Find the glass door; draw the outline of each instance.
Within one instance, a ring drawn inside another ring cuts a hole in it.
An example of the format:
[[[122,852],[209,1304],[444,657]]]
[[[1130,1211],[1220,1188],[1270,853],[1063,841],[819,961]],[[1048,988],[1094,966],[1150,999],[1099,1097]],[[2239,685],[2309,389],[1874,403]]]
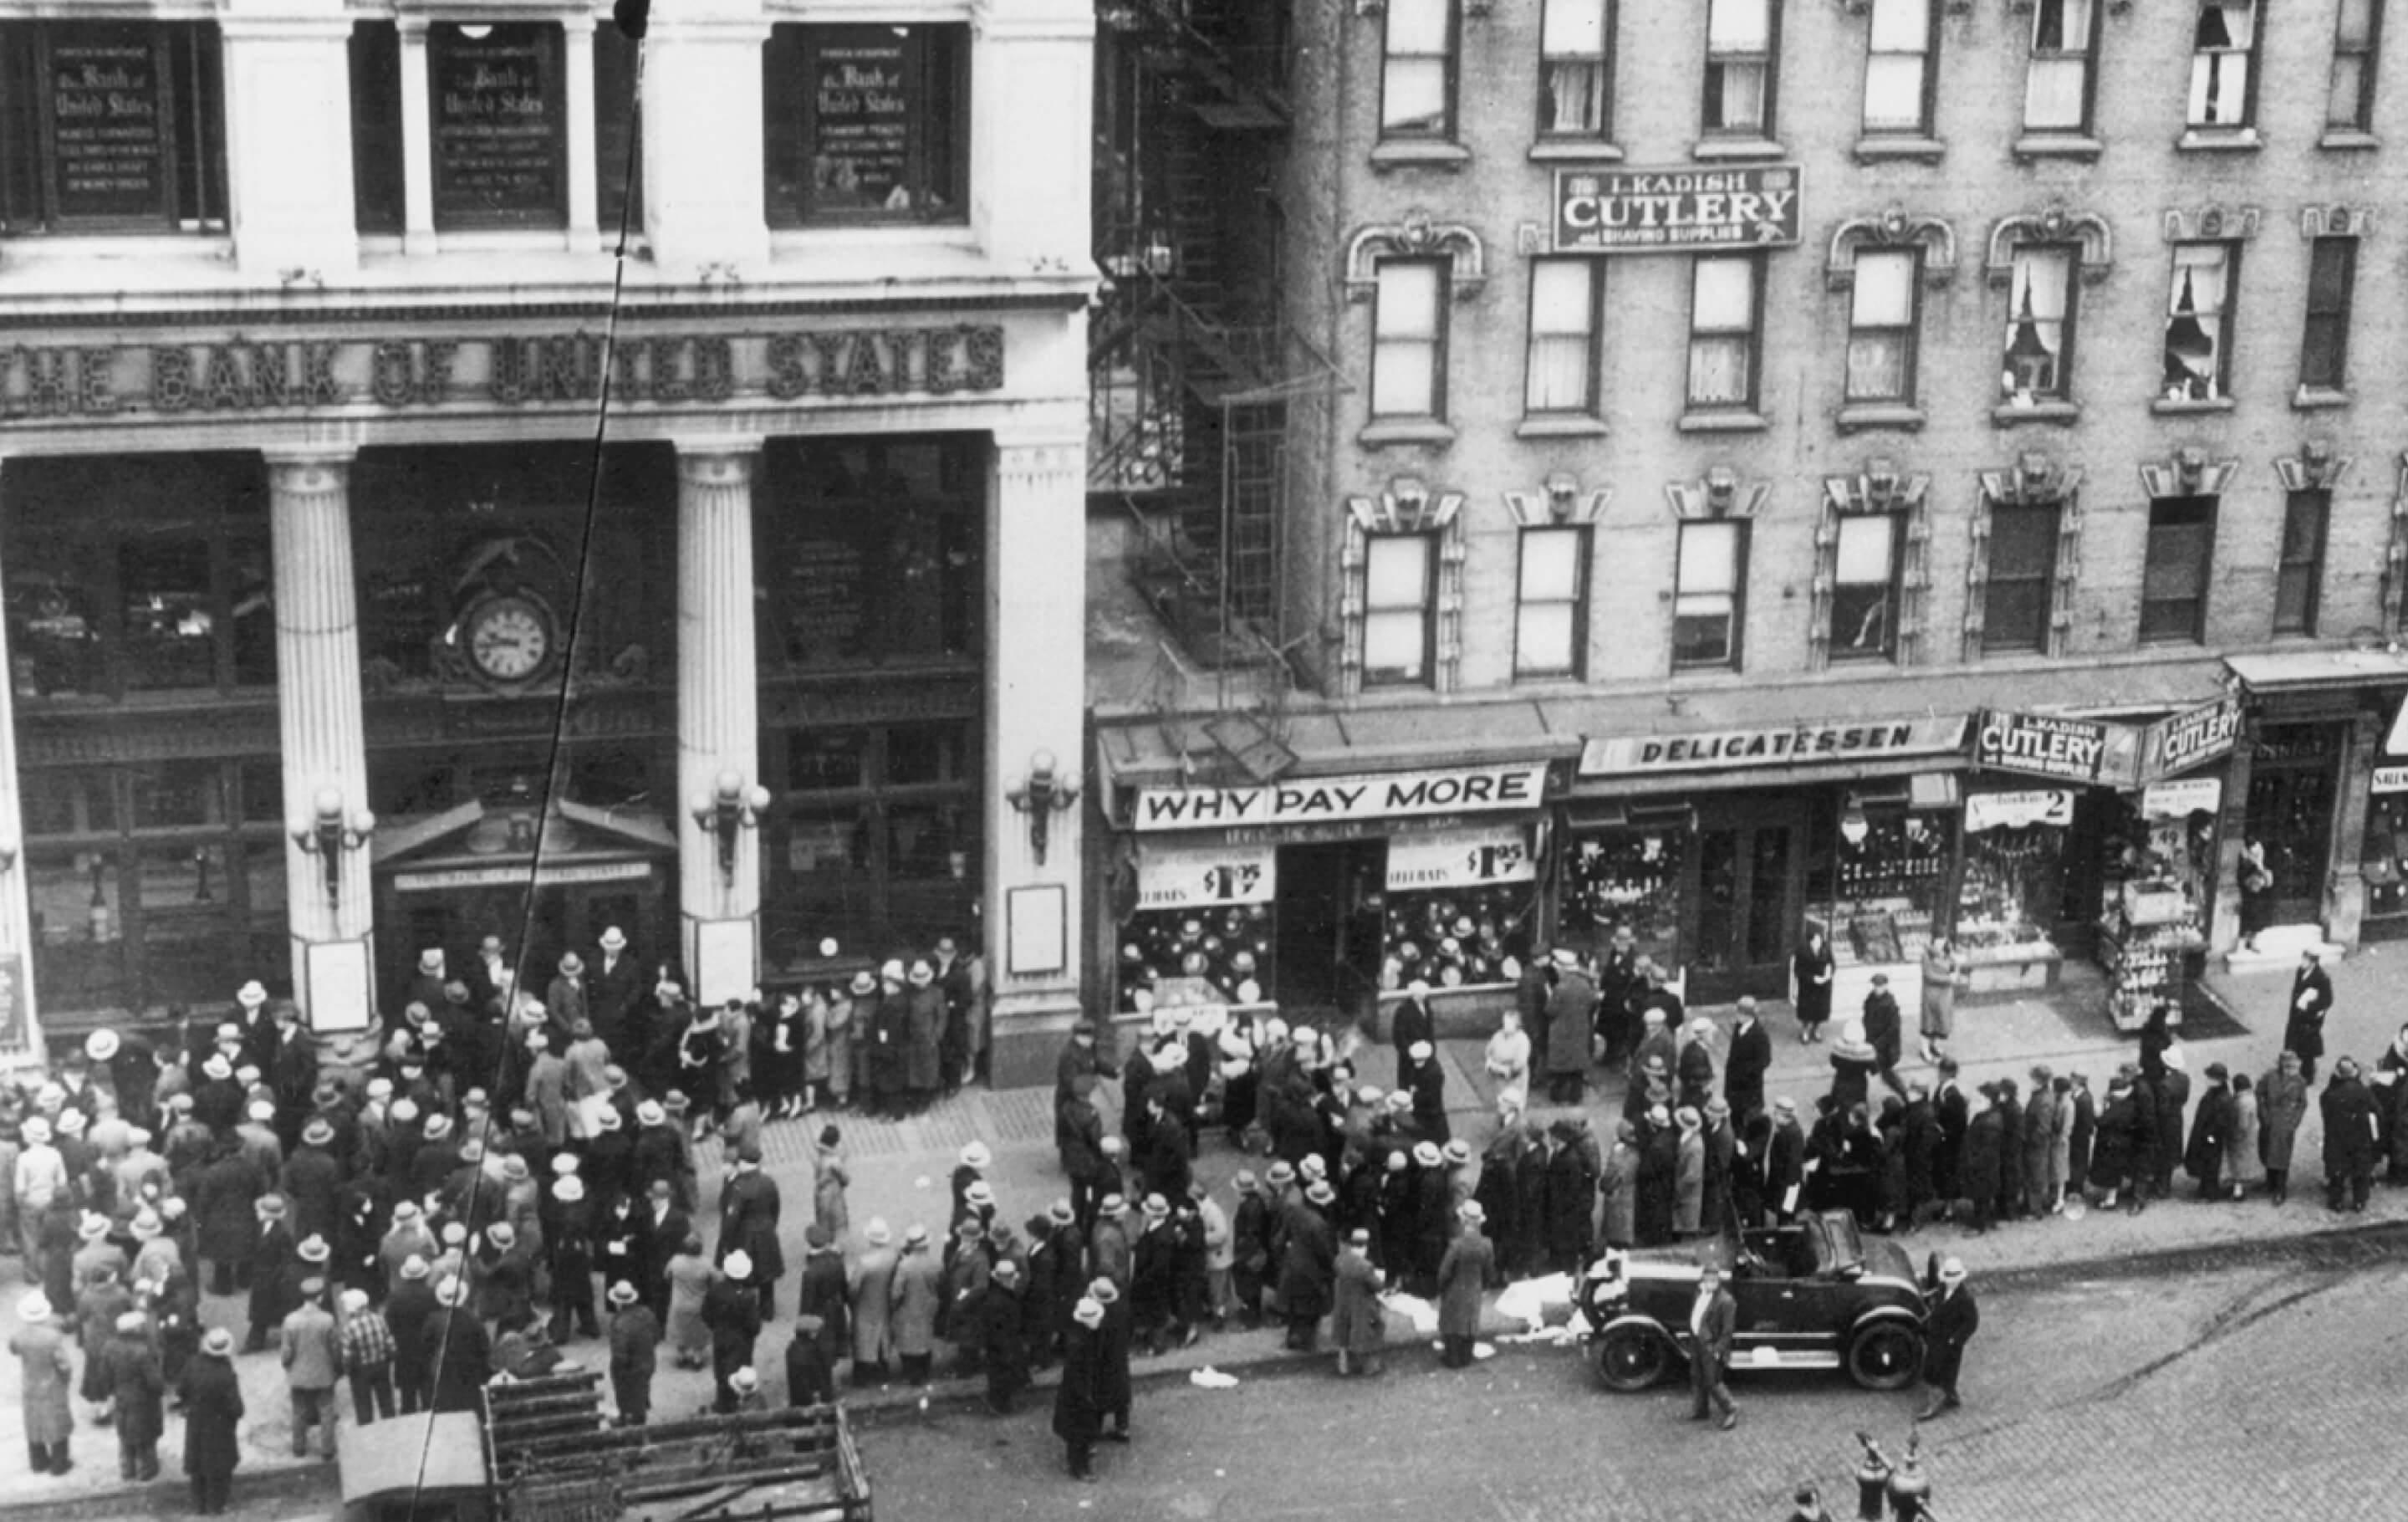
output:
[[[1690,966],[1689,1002],[1721,1003],[1745,994],[1780,998],[1785,986],[1785,961],[1799,926],[1803,861],[1799,824],[1790,808],[1777,813],[1746,815],[1706,826],[1698,832],[1696,955]]]

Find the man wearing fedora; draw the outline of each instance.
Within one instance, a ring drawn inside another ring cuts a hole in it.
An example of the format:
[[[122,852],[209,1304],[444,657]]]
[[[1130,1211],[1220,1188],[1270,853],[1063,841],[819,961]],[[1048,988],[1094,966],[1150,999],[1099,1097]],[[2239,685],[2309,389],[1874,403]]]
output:
[[[430,1263],[434,1248],[430,1238],[428,1255],[409,1254],[400,1264],[382,1312],[394,1343],[394,1372],[400,1413],[407,1414],[424,1409],[430,1392],[432,1369],[424,1331],[441,1307],[432,1283]]]
[[[69,1443],[74,1423],[70,1396],[74,1368],[67,1333],[59,1326],[50,1298],[38,1288],[19,1301],[19,1328],[7,1344],[21,1362],[21,1404],[31,1466],[35,1473],[65,1474],[72,1470]]]
[[[202,1515],[222,1515],[229,1501],[233,1473],[240,1461],[239,1424],[246,1414],[238,1377],[233,1364],[235,1346],[231,1333],[222,1327],[208,1332],[179,1387],[185,1413],[184,1469],[191,1481],[194,1508]]]
[[[430,1388],[429,1408],[436,1413],[480,1411],[481,1406],[481,1389],[488,1380],[491,1362],[491,1343],[483,1324],[468,1310],[469,1285],[455,1273],[438,1282],[435,1291],[437,1307],[421,1330],[420,1350]]]
[[[649,1419],[652,1382],[657,1364],[657,1350],[661,1336],[661,1325],[652,1309],[643,1303],[636,1286],[624,1279],[612,1284],[606,1296],[611,1308],[609,1369],[620,1427],[640,1427]]]
[[[1925,1327],[1925,1356],[1921,1373],[1928,1396],[1917,1420],[1929,1420],[1961,1405],[1957,1388],[1965,1347],[1980,1327],[1979,1309],[1966,1283],[1967,1271],[1961,1260],[1951,1256],[1942,1264],[1938,1271],[1936,1294],[1931,1299]]]
[[[628,1052],[632,1014],[646,994],[646,975],[638,958],[631,954],[626,937],[618,926],[608,926],[599,939],[597,955],[593,961],[589,980],[589,1006],[595,1033],[614,1051]]]
[[[312,1427],[319,1430],[322,1458],[335,1457],[336,1391],[341,1357],[336,1322],[324,1304],[326,1281],[314,1276],[301,1283],[299,1305],[284,1318],[280,1330],[280,1358],[285,1372],[292,1414],[292,1447],[294,1457],[306,1457]]]
[[[1689,1356],[1693,1400],[1690,1420],[1706,1420],[1710,1406],[1720,1413],[1720,1426],[1727,1431],[1737,1425],[1737,1408],[1727,1386],[1726,1374],[1736,1329],[1736,1301],[1722,1283],[1720,1269],[1709,1261],[1700,1267],[1698,1294],[1689,1317],[1691,1339]]]
[[[254,1353],[265,1350],[269,1332],[280,1325],[291,1309],[296,1245],[286,1222],[288,1205],[280,1194],[270,1193],[258,1198],[254,1209],[258,1223],[249,1252],[249,1332],[244,1352]]]

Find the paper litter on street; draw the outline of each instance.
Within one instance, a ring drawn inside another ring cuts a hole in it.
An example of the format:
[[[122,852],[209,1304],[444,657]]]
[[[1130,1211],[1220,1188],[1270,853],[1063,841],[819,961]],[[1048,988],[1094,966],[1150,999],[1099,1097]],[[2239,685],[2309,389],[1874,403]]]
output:
[[[1571,1320],[1573,1287],[1570,1276],[1561,1273],[1519,1281],[1508,1286],[1499,1296],[1496,1307],[1499,1315],[1523,1324],[1532,1331],[1540,1331],[1551,1326],[1565,1326]]]
[[[1437,1307],[1431,1301],[1398,1292],[1390,1292],[1380,1297],[1381,1303],[1388,1312],[1406,1318],[1416,1335],[1429,1335],[1436,1331],[1439,1322]]]
[[[1240,1383],[1239,1378],[1209,1366],[1193,1371],[1190,1376],[1190,1383],[1198,1387],[1212,1389],[1236,1387]]]

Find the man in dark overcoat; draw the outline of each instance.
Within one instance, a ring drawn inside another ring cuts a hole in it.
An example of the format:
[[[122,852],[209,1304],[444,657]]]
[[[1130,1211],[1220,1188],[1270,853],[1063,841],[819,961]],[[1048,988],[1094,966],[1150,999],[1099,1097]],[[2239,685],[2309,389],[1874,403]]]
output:
[[[2221,1063],[2213,1063],[2205,1070],[2207,1084],[2195,1112],[2184,1157],[2185,1171],[2200,1185],[2200,1199],[2221,1200],[2228,1197],[2221,1181],[2226,1150],[2238,1117],[2229,1084],[2229,1070]]]
[[[1961,1405],[1957,1387],[1965,1347],[1979,1328],[1979,1309],[1966,1283],[1967,1272],[1960,1260],[1950,1256],[1939,1270],[1936,1298],[1931,1300],[1925,1327],[1925,1356],[1922,1375],[1928,1398],[1916,1419],[1926,1421]]]

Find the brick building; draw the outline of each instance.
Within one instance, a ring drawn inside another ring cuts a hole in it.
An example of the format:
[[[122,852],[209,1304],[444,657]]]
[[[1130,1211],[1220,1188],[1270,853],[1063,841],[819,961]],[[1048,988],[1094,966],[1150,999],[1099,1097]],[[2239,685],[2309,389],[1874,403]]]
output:
[[[2095,964],[2127,1022],[2210,950],[2367,938],[2401,923],[2408,773],[2390,762],[2408,660],[2396,651],[2408,549],[2399,218],[2388,159],[2408,122],[2382,0],[1709,0],[1671,7],[1603,0],[1322,0],[1296,6],[1272,93],[1288,116],[1227,151],[1247,167],[1210,223],[1244,247],[1277,244],[1277,323],[1334,360],[1344,381],[1286,406],[1273,592],[1182,503],[1130,492],[1141,550],[1183,547],[1187,573],[1218,591],[1223,645],[1251,631],[1282,653],[1253,676],[1102,694],[1096,745],[1109,812],[1096,964],[1127,989],[1156,974],[1299,1006],[1343,1004],[1413,980],[1495,995],[1540,944],[1603,945],[1621,928],[1707,999],[1782,992],[1806,930],[1830,937],[1843,1012],[1878,969],[1913,993],[1929,939],[1953,934],[1980,990],[2038,985]]]
[[[1078,818],[1043,758],[1079,753],[1078,609],[1047,596],[1048,570],[1080,548],[1092,13],[1062,0],[686,0],[655,7],[641,63],[600,0],[170,0],[101,7],[0,0],[0,537],[9,679],[0,708],[0,1053],[84,1027],[226,1006],[247,979],[297,998],[320,1031],[352,1030],[400,998],[428,948],[473,981],[484,935],[538,995],[570,951],[603,977],[602,933],[618,926],[645,989],[665,965],[705,998],[831,978],[950,936],[991,944],[999,1065],[1043,1067],[1076,996]]]

